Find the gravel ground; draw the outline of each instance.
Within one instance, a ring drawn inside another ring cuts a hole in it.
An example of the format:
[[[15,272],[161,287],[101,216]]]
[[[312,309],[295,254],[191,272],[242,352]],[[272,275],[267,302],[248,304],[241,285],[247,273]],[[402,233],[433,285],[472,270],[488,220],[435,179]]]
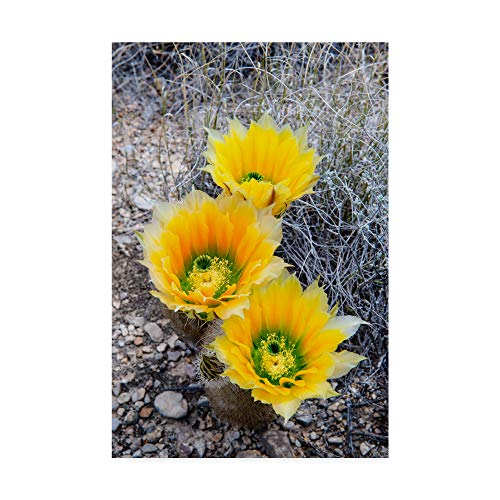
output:
[[[246,430],[220,421],[210,407],[194,369],[194,347],[186,344],[166,314],[160,302],[149,294],[151,287],[146,269],[136,261],[142,257],[141,248],[133,232],[151,220],[152,200],[166,198],[164,177],[159,167],[158,144],[161,127],[159,108],[155,101],[143,102],[124,92],[114,96],[113,131],[113,236],[112,243],[113,269],[112,394],[112,457],[175,457],[388,457],[387,387],[384,370],[372,370],[371,374],[361,366],[339,381],[335,389],[343,395],[339,398],[326,400],[307,399],[286,425],[278,417],[266,429]],[[174,168],[180,168],[180,156],[183,145],[174,141],[171,145],[171,161]],[[175,131],[175,121],[169,127]]]

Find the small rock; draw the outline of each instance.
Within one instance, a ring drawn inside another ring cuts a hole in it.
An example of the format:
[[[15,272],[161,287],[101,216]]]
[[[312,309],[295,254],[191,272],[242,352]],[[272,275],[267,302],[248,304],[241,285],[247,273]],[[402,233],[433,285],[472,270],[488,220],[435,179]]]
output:
[[[144,317],[137,317],[130,314],[125,315],[125,319],[127,322],[135,327],[143,327],[145,323],[145,321]]]
[[[120,148],[121,152],[128,157],[132,157],[134,153],[134,147],[132,144],[128,144]]]
[[[148,211],[152,209],[153,207],[153,203],[150,199],[143,195],[137,195],[133,198],[133,202],[139,209]]]
[[[163,416],[171,418],[178,419],[185,417],[188,411],[188,405],[182,394],[171,391],[166,391],[155,397],[154,405],[157,411]]]
[[[193,379],[196,375],[195,368],[193,364],[189,363],[184,360],[180,360],[175,366],[175,367],[170,370],[170,374],[175,377],[179,377],[185,379]]]
[[[143,446],[142,447],[141,449],[143,453],[152,453],[157,451],[157,447],[154,445],[150,443],[148,443]]]
[[[169,351],[167,355],[168,357],[168,361],[173,361],[175,362],[179,360],[181,356],[181,353],[178,351]]]
[[[134,342],[135,345],[138,346],[142,345],[144,341],[142,337],[135,337]]]
[[[149,418],[154,408],[145,406],[146,407],[141,408],[139,415],[143,418]]]
[[[319,437],[317,433],[313,431],[310,435],[310,439],[313,440],[313,441],[318,439]]]
[[[339,436],[338,437],[334,436],[335,437],[329,437],[327,440],[329,444],[342,444],[343,442],[343,438]]]
[[[159,457],[162,458],[167,458],[169,457],[168,450],[166,447],[165,449],[164,449],[159,453]]]
[[[123,393],[122,393],[118,396],[117,400],[119,404],[123,404],[129,402],[131,398],[129,393],[127,392]]]
[[[112,410],[116,410],[118,408],[119,404],[115,397],[113,397],[112,400]]]
[[[166,343],[162,343],[158,345],[156,349],[157,349],[158,352],[162,353],[166,350],[167,346],[167,344]]]
[[[257,450],[245,450],[241,451],[236,454],[236,458],[264,458],[266,457],[262,453]]]
[[[182,457],[187,457],[192,453],[193,449],[193,447],[184,443],[180,443],[178,448],[179,452],[179,455]]]
[[[301,448],[302,444],[301,443],[297,438],[294,443],[296,447]]]
[[[131,396],[132,402],[136,402],[143,399],[145,395],[145,391],[146,392],[144,388],[137,388],[133,390]]]
[[[206,450],[206,444],[204,440],[202,439],[197,439],[194,443],[194,447],[198,453],[199,457],[202,458],[203,458],[204,455]]]
[[[177,334],[173,334],[168,338],[167,343],[170,349],[174,349],[175,347],[175,342],[176,342],[178,338]]]
[[[131,410],[125,415],[124,419],[124,423],[127,425],[131,425],[137,422],[138,418],[138,414],[136,410]]]
[[[144,436],[145,440],[146,440],[151,443],[156,443],[161,439],[162,435],[162,430],[160,429],[155,429],[154,431],[150,432]]]
[[[217,443],[221,441],[223,437],[223,434],[219,433],[218,433],[214,435],[213,440],[213,441]]]
[[[183,341],[179,340],[178,339],[175,343],[175,347],[178,347],[182,349],[182,350],[186,350],[187,346],[186,345]]]
[[[295,419],[295,420],[304,426],[308,426],[312,421],[312,416],[308,414],[304,414],[306,415],[298,416]]]
[[[207,397],[203,395],[202,397],[201,395],[196,404],[196,406],[201,408],[205,407],[209,407],[209,401]]]
[[[117,418],[112,418],[112,432],[114,432],[120,427],[121,423],[121,421]]]
[[[282,431],[271,429],[262,434],[260,438],[261,443],[268,456],[275,458],[293,458],[294,454],[290,442],[286,433]]]
[[[140,450],[138,450],[133,453],[132,458],[142,458],[142,451]]]
[[[163,339],[163,332],[161,328],[155,323],[148,323],[143,327],[146,332],[154,342],[161,342]]]
[[[371,445],[365,442],[362,442],[360,445],[360,451],[363,456],[366,456],[374,447],[374,445]]]
[[[134,408],[139,411],[144,405],[144,402],[142,401],[138,401],[134,403]]]

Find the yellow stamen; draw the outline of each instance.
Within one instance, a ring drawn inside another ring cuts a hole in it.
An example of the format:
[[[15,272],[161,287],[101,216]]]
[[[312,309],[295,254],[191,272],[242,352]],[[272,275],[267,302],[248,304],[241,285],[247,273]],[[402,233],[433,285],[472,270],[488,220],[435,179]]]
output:
[[[199,290],[204,296],[211,296],[220,295],[230,284],[231,269],[227,259],[220,259],[216,257],[211,258],[209,257],[204,259],[204,268],[200,270],[196,264],[188,275],[187,280],[192,290]]]
[[[269,374],[270,378],[277,379],[285,375],[295,364],[295,359],[291,348],[287,348],[285,338],[273,332],[264,341],[263,339],[258,349],[262,357],[262,369]]]

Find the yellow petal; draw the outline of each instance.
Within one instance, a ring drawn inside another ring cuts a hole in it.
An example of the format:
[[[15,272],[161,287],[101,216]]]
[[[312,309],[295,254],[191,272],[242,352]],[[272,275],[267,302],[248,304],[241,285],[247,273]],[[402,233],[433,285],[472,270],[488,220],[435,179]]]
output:
[[[356,367],[359,363],[368,358],[346,350],[344,350],[337,353],[332,353],[334,360],[334,369],[331,378],[338,378],[343,376],[347,374],[352,368]]]

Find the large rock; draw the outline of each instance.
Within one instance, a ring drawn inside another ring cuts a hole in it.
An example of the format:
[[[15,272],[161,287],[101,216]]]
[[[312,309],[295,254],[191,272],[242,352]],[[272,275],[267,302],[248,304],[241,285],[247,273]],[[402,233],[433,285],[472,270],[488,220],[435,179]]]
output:
[[[156,396],[154,403],[156,410],[163,416],[175,419],[180,419],[186,416],[188,412],[188,405],[186,401],[180,393],[171,391],[166,391]]]
[[[276,458],[293,458],[294,454],[290,442],[286,433],[282,431],[272,429],[263,433],[260,437],[261,444],[269,457]]]

